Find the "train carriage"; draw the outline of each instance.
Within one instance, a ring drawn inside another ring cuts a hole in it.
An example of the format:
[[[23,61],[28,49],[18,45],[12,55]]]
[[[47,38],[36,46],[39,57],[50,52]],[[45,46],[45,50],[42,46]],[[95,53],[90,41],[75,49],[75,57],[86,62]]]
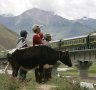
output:
[[[63,39],[62,42],[62,47],[63,49],[74,50],[78,50],[87,48],[87,35],[82,35],[84,36],[80,36],[71,38]]]
[[[96,48],[96,33],[91,33],[89,36],[89,48],[91,49],[92,48]]]
[[[57,49],[66,50],[66,49],[69,50],[78,50],[88,48],[88,35],[84,35],[80,36],[71,38],[68,38],[60,40],[53,41],[50,43],[53,48]]]

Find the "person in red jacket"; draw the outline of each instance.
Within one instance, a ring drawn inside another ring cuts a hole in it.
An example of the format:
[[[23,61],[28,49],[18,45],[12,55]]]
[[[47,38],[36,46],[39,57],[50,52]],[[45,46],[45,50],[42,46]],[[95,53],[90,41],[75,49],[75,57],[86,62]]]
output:
[[[44,36],[40,29],[42,26],[43,25],[34,24],[32,27],[32,31],[34,32],[33,39],[33,46],[42,45],[43,45],[43,40]],[[40,77],[39,69],[37,69],[39,68],[35,69],[35,77]],[[36,78],[37,83],[38,81],[38,79]]]
[[[42,45],[43,44],[43,40],[44,36],[40,29],[42,26],[43,25],[40,25],[36,24],[32,26],[32,30],[35,34],[33,36],[33,46],[38,45]]]

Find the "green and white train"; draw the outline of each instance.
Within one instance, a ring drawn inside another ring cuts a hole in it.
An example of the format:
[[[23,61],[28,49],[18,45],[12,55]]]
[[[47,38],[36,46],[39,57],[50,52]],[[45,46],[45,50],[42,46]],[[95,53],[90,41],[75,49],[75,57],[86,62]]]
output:
[[[66,49],[69,50],[78,50],[87,49],[91,49],[96,48],[96,33],[91,33],[93,34],[84,35],[76,37],[68,38],[60,40],[52,41],[50,43],[52,47],[53,48],[58,49],[61,50],[59,49],[63,50],[61,49],[66,50]]]

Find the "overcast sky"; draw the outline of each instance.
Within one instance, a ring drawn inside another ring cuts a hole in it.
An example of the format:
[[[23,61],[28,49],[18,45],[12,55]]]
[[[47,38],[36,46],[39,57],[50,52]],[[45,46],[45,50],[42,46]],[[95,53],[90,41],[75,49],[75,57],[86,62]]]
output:
[[[96,20],[96,0],[0,0],[0,14],[9,14],[18,15],[22,13],[27,10],[36,7],[34,8],[39,8],[45,10],[54,12],[54,13],[59,15],[65,18],[70,19],[76,19],[81,18],[85,16],[91,18],[95,18]]]

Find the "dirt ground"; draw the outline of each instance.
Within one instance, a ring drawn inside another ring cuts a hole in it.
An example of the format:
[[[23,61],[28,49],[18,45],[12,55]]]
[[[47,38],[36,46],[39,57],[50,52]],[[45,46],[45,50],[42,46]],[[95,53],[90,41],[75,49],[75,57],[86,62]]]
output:
[[[50,90],[51,88],[55,88],[56,86],[44,84],[41,84],[43,85],[39,85],[41,86],[36,89],[37,90]]]

